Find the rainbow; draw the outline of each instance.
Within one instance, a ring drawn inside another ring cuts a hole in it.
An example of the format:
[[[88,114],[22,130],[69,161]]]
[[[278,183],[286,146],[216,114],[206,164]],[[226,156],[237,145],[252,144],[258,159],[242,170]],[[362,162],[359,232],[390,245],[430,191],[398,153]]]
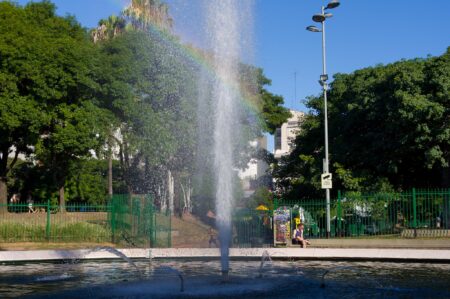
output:
[[[183,56],[187,58],[214,80],[221,80],[237,97],[245,110],[252,115],[252,119],[259,120],[259,117],[261,110],[257,95],[256,95],[249,90],[245,90],[242,86],[236,84],[232,85],[223,78],[220,78],[216,73],[213,63],[213,57],[209,58],[206,52],[205,52],[192,46],[182,44],[173,33],[163,29],[156,25],[150,25],[150,33],[167,44],[167,45],[173,49],[177,49]],[[119,4],[123,7],[128,5],[130,1],[128,0],[112,0],[115,4]]]
[[[256,97],[251,95],[250,91],[246,91],[240,86],[236,85],[232,85],[223,78],[219,78],[215,70],[213,63],[213,58],[208,58],[207,54],[202,53],[201,50],[195,48],[187,45],[185,45],[175,39],[174,35],[166,30],[162,30],[157,26],[151,26],[150,29],[151,33],[156,35],[163,40],[168,43],[172,47],[174,47],[183,53],[190,61],[195,63],[197,66],[201,67],[204,72],[205,70],[211,78],[220,80],[225,83],[225,86],[228,86],[238,97],[240,101],[248,111],[259,115],[260,109],[258,105]]]

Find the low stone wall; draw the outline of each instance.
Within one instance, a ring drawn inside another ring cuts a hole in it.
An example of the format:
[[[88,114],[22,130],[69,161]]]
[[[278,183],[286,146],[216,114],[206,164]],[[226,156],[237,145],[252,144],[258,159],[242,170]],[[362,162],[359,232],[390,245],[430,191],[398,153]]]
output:
[[[430,261],[439,262],[450,262],[450,250],[410,249],[379,249],[333,248],[308,248],[304,249],[296,248],[232,248],[230,251],[230,258],[254,258],[259,259],[264,255],[269,255],[273,258],[323,259],[346,260],[374,260],[428,262]],[[82,250],[41,250],[39,251],[0,251],[0,262],[37,261],[53,260],[92,259],[116,259],[120,258],[118,254],[114,254],[109,250],[102,251]],[[124,255],[129,258],[167,258],[171,259],[184,258],[220,258],[220,251],[216,248],[157,248],[155,249],[119,249],[120,255]]]
[[[450,237],[450,229],[415,229],[417,230],[411,229],[404,229],[401,234],[401,237],[407,238],[424,237]]]

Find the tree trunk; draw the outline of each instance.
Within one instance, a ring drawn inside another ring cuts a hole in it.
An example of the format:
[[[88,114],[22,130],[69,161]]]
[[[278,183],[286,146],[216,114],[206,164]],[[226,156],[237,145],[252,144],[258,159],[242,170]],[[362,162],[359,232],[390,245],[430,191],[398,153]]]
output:
[[[180,179],[180,184],[183,195],[183,207],[180,207],[180,208],[182,212],[183,215],[187,207],[187,193],[184,186],[183,185],[183,184]]]
[[[8,201],[7,194],[7,181],[6,177],[0,177],[0,211],[7,211],[7,205]]]
[[[66,212],[65,205],[64,189],[64,185],[62,185],[59,189],[59,208],[61,213],[65,213]]]
[[[192,195],[194,190],[191,181],[190,177],[188,180],[188,186],[187,199],[186,197],[187,203],[187,209],[189,213],[192,213]]]
[[[7,175],[9,171],[13,168],[18,159],[19,152],[16,148],[14,157],[9,166],[8,163],[8,159],[10,151],[11,145],[7,145],[2,148],[0,154],[1,155],[0,162],[0,209],[5,210],[6,212],[7,208],[8,201],[7,186]]]
[[[108,160],[108,194],[110,199],[112,198],[113,192],[113,181],[112,162],[112,153],[110,153]]]
[[[160,210],[163,214],[166,211],[167,207],[167,200],[166,196],[167,192],[166,193],[166,188],[161,188],[161,186],[159,186],[158,189],[158,194],[160,202]]]
[[[192,211],[191,194],[192,196],[193,189],[191,185],[191,181],[189,177],[185,187],[181,182],[180,185],[182,190],[183,196],[183,201],[182,213],[191,213]]]
[[[174,178],[170,170],[168,170],[167,173],[167,184],[168,188],[167,192],[168,196],[168,207],[171,215],[173,214],[174,208]]]

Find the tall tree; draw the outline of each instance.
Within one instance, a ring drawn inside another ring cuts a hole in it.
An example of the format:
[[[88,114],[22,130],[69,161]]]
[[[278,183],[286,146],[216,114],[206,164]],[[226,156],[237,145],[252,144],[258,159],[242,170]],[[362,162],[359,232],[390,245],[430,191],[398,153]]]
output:
[[[169,163],[183,140],[184,131],[189,129],[188,125],[182,126],[194,117],[192,112],[188,114],[186,110],[192,107],[184,102],[193,98],[191,88],[194,84],[192,76],[188,75],[186,63],[181,60],[179,56],[168,53],[169,49],[149,34],[140,32],[128,32],[110,41],[101,45],[105,66],[104,75],[100,82],[104,87],[105,106],[113,111],[118,120],[119,125],[119,133],[116,139],[120,149],[120,158],[124,171],[129,175],[125,175],[131,192],[143,192],[140,180],[145,181],[147,177],[137,174],[144,168],[140,167],[148,162],[150,168],[156,165]]]
[[[170,31],[173,25],[173,21],[169,13],[169,9],[167,4],[162,2],[159,0],[132,0],[129,6],[123,10],[122,14],[131,22],[132,26],[136,29],[145,31],[149,30],[150,26],[155,26],[160,29]]]
[[[46,86],[39,84],[45,82],[44,77],[39,70],[40,66],[39,57],[44,50],[38,43],[43,34],[38,28],[33,27],[28,19],[37,15],[30,16],[31,12],[23,9],[9,2],[0,2],[0,118],[0,149],[1,153],[0,164],[0,204],[7,204],[7,175],[13,167],[17,161],[19,154],[29,155],[31,151],[30,146],[36,142],[39,136],[41,126],[45,121],[45,117],[35,97],[45,93]],[[14,159],[8,160],[10,154],[14,154]],[[48,6],[50,4],[42,4]]]
[[[5,162],[10,152],[29,154],[35,149],[40,163],[46,165],[55,176],[55,184],[59,187],[61,204],[64,203],[63,189],[64,183],[65,165],[60,165],[85,155],[90,155],[89,150],[94,148],[95,130],[89,121],[96,118],[98,110],[92,102],[92,96],[97,87],[92,78],[92,68],[95,50],[83,28],[71,17],[62,18],[55,15],[55,6],[48,1],[44,1],[37,3],[30,3],[23,7],[7,2],[0,2],[0,26],[1,30],[0,39],[0,95],[2,134],[0,141],[2,150],[2,163],[0,163],[0,173],[3,179],[11,166]],[[0,199],[3,204],[6,198],[5,180],[0,178]],[[62,151],[67,154],[61,156]]]
[[[107,19],[103,19],[99,21],[97,28],[91,31],[91,35],[94,42],[95,43],[113,38],[124,32],[126,29],[126,21],[123,17],[119,16],[111,15]]]

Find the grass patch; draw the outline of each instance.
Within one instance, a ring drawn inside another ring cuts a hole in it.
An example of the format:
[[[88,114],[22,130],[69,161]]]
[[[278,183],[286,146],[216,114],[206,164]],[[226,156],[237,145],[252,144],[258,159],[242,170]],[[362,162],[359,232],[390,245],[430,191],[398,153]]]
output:
[[[5,243],[10,242],[43,242],[47,241],[56,242],[93,242],[98,243],[109,242],[111,239],[111,232],[108,227],[101,225],[83,222],[79,222],[66,224],[53,224],[50,228],[50,234],[47,236],[45,225],[34,225],[12,222],[0,223],[0,241]]]

